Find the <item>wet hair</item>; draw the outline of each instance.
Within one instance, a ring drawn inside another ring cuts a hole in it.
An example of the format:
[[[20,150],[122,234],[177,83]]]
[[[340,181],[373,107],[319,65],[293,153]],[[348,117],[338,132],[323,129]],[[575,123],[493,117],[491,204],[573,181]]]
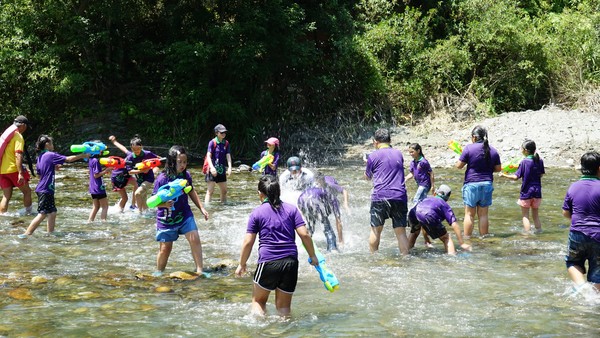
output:
[[[260,178],[258,185],[258,190],[267,197],[268,201],[272,208],[277,209],[281,206],[282,202],[280,198],[280,186],[278,180],[275,176],[271,175],[265,175]]]
[[[418,152],[420,155],[424,157],[424,155],[422,151],[422,147],[417,143],[413,143],[409,145],[408,148]]]
[[[600,166],[600,153],[594,151],[592,152],[588,152],[581,156],[581,171],[583,175],[597,176],[599,174]]]
[[[133,146],[142,146],[142,141],[139,135],[137,134],[135,134],[130,141],[130,145]]]
[[[533,159],[535,164],[538,164],[540,160],[539,154],[536,151],[536,145],[534,141],[528,139],[523,142],[522,147],[523,149],[527,151],[528,155],[533,155]]]
[[[38,151],[42,151],[46,149],[46,147],[45,149],[47,143],[53,143],[53,138],[47,135],[43,134],[39,136],[36,142],[36,150]]]
[[[487,131],[483,126],[479,125],[478,125],[473,128],[471,134],[474,138],[475,136],[476,142],[483,142],[484,156],[485,159],[489,162],[491,159],[490,152],[490,148],[488,138]]]
[[[381,129],[376,130],[374,135],[374,139],[378,142],[383,143],[390,143],[391,141],[391,139],[390,134],[388,130],[384,128],[379,128]]]
[[[179,145],[173,145],[169,150],[166,158],[166,162],[165,167],[163,171],[169,178],[173,178],[178,175],[177,170],[177,159],[180,154],[185,154],[187,155],[186,151],[184,147]],[[186,169],[183,173],[185,174]]]

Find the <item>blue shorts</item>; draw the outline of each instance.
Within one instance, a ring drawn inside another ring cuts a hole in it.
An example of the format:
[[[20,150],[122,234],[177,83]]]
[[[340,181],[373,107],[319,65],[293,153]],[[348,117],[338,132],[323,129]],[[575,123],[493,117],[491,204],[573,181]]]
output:
[[[414,196],[413,200],[413,204],[416,204],[421,201],[427,197],[427,193],[431,190],[431,187],[429,186],[423,186],[419,185],[417,190]]]
[[[489,207],[492,203],[492,194],[494,189],[491,181],[485,181],[481,182],[477,182],[467,183],[463,185],[462,190],[462,195],[464,204],[472,208],[478,207]]]
[[[570,231],[567,249],[569,253],[565,256],[565,260],[567,268],[574,266],[580,267],[584,273],[586,272],[585,265],[585,261],[588,260],[589,269],[587,276],[587,280],[592,283],[600,283],[600,243],[588,236],[578,231]]]
[[[384,200],[382,201],[372,201],[370,209],[371,227],[383,226],[386,219],[391,218],[393,228],[402,227],[407,227],[407,201],[391,200]]]
[[[177,240],[180,235],[184,235],[191,231],[198,230],[194,217],[189,217],[177,226],[171,228],[159,230],[157,228],[156,235],[156,241],[163,242],[173,242]]]
[[[258,286],[271,292],[277,288],[286,293],[292,294],[295,290],[297,284],[298,270],[299,263],[297,259],[293,257],[287,257],[285,258],[268,262],[259,263],[255,272],[253,280]]]

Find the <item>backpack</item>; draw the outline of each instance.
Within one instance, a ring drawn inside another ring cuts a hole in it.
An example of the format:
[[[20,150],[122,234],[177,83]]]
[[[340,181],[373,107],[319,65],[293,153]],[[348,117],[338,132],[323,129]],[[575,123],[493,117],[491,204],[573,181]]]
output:
[[[204,161],[202,169],[202,173],[207,176],[210,172],[210,166],[208,161],[208,157],[209,156],[205,155]],[[213,146],[212,149],[211,154],[215,152],[217,144],[216,142],[213,142]],[[229,145],[228,140],[226,140],[225,145],[225,149],[227,149]]]

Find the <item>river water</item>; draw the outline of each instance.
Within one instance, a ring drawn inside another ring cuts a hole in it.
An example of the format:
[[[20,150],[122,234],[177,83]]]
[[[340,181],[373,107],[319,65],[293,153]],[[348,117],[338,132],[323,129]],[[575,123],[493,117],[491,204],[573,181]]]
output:
[[[496,179],[493,205],[490,209],[490,227],[493,237],[472,240],[473,252],[450,257],[444,254],[442,242],[435,240],[433,249],[426,249],[420,237],[411,257],[400,258],[389,219],[385,226],[379,253],[370,255],[368,247],[370,182],[362,179],[364,167],[358,163],[318,169],[337,178],[350,192],[350,213],[343,213],[345,244],[340,253],[325,253],[328,265],[340,281],[340,289],[332,294],[326,291],[313,268],[306,261],[306,253],[300,249],[299,283],[292,304],[292,318],[283,321],[275,315],[273,294],[268,305],[269,317],[259,320],[249,315],[252,285],[251,277],[237,278],[233,277],[249,213],[258,205],[256,190],[258,174],[234,173],[229,180],[229,204],[214,202],[209,205],[210,221],[204,221],[194,207],[203,245],[205,264],[213,269],[212,277],[192,280],[169,278],[171,272],[193,270],[194,266],[187,241],[183,238],[176,242],[164,277],[152,278],[158,245],[154,240],[154,220],[128,212],[119,215],[111,206],[108,222],[86,223],[91,204],[87,189],[87,168],[78,163],[66,166],[57,173],[57,233],[45,237],[45,221],[27,241],[17,239],[34,216],[21,216],[15,211],[21,206],[20,193],[15,191],[9,216],[0,216],[0,336],[100,337],[115,336],[242,336],[445,336],[600,336],[600,299],[590,292],[572,295],[568,291],[571,285],[563,263],[569,224],[561,215],[562,199],[569,184],[578,178],[576,170],[548,169],[544,181],[544,199],[541,211],[543,234],[521,236],[520,210],[516,204],[520,183]],[[463,209],[460,194],[463,171],[453,169],[436,169],[436,184],[449,184],[455,190],[450,202],[462,226]],[[191,168],[201,196],[206,192],[197,168]],[[326,245],[322,229],[318,225],[314,240],[321,249]],[[255,268],[257,243],[249,260],[249,271]],[[110,193],[110,205],[115,204],[117,196]],[[415,185],[409,184],[409,195],[415,192]]]

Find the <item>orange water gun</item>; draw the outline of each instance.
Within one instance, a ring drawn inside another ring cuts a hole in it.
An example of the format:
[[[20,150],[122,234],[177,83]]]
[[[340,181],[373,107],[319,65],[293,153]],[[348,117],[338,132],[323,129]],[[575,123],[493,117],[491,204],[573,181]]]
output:
[[[100,158],[99,161],[101,165],[115,169],[119,169],[124,168],[126,163],[124,159],[120,157],[114,156],[110,156],[108,157]]]
[[[135,169],[139,170],[143,170],[152,169],[161,165],[162,162],[166,160],[166,158],[153,158],[151,159],[147,159],[135,164]]]

